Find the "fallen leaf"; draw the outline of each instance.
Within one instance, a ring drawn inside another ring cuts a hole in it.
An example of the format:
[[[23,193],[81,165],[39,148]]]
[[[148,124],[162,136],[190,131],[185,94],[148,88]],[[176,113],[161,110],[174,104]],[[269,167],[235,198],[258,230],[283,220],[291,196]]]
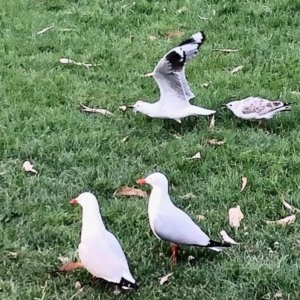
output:
[[[59,256],[58,259],[61,263],[65,264],[71,261],[71,259],[65,256]]]
[[[9,257],[15,259],[18,257],[18,253],[16,252],[10,252],[6,255]]]
[[[179,198],[184,199],[193,199],[197,198],[193,193],[189,193],[182,196],[179,196]]]
[[[77,62],[68,58],[60,58],[59,61],[61,64],[72,64],[80,66],[86,66],[84,67],[88,68],[96,66],[98,66],[101,64],[91,64],[87,63]]]
[[[86,106],[82,104],[81,105],[81,111],[86,112],[92,113],[96,113],[104,115],[114,115],[111,112],[105,109],[101,109],[91,108]]]
[[[294,95],[300,96],[300,92],[298,91],[291,91],[290,93]]]
[[[173,38],[180,37],[184,35],[184,32],[182,31],[168,31],[167,30],[166,35],[168,38]]]
[[[244,217],[244,214],[241,212],[240,205],[235,206],[237,207],[230,208],[228,214],[229,212],[229,222],[230,226],[237,228],[240,226],[240,223]]]
[[[291,212],[296,212],[294,211],[299,212],[300,212],[300,209],[298,209],[294,207],[284,200],[283,199],[283,204],[285,208]]]
[[[203,215],[196,215],[196,217],[198,220],[199,221],[205,221],[206,219],[207,218]]]
[[[221,141],[216,139],[209,139],[205,141],[207,144],[212,145],[221,145],[225,143],[225,141]]]
[[[274,294],[274,298],[277,299],[282,298],[283,294],[283,293],[279,291]]]
[[[114,196],[127,196],[131,197],[132,196],[136,196],[144,198],[147,198],[147,192],[143,191],[139,189],[133,188],[126,186],[124,186],[115,191]]]
[[[36,174],[38,173],[34,168],[34,166],[29,162],[31,161],[25,161],[23,164],[23,169],[27,172],[31,172]]]
[[[126,111],[127,107],[128,106],[122,105],[118,107],[120,108],[119,109],[123,111]]]
[[[210,125],[209,126],[210,128],[214,128],[215,126],[215,115],[213,114],[211,118]]]
[[[232,74],[234,74],[243,69],[244,66],[241,65],[236,67],[229,72]]]
[[[160,278],[160,285],[162,285],[166,283],[167,281],[168,283],[169,277],[174,273],[170,273],[165,276]]]
[[[187,11],[188,10],[187,7],[184,6],[182,7],[176,11],[178,12],[176,13],[181,14],[183,12]]]
[[[199,153],[198,151],[195,155],[189,158],[186,158],[190,160],[193,159],[200,159],[201,157],[200,151]]]
[[[202,86],[200,87],[207,88],[208,87],[210,83],[206,82],[199,85]]]
[[[53,25],[52,25],[48,27],[43,29],[36,33],[38,34],[36,35],[40,35],[50,30],[55,26]]]
[[[217,51],[227,53],[233,53],[239,51],[236,49],[231,49],[225,48],[223,49],[212,49],[213,51]]]
[[[128,135],[124,137],[121,141],[124,143],[127,141],[130,135]]]
[[[188,257],[188,262],[189,262],[195,259],[195,257],[191,255],[189,256]]]
[[[241,179],[242,183],[240,192],[243,192],[245,190],[247,183],[247,178],[243,176],[242,177]]]
[[[266,221],[267,224],[271,224],[284,225],[290,224],[294,223],[294,222],[296,219],[296,215],[292,215],[287,217],[286,217],[282,219],[274,221]]]
[[[147,37],[152,41],[156,40],[158,38],[154,37],[156,36],[150,35]]]
[[[77,290],[81,289],[81,285],[79,281],[76,281],[75,286],[75,287]]]
[[[224,241],[231,244],[239,244],[230,237],[225,230],[222,230],[220,233],[221,236]]]

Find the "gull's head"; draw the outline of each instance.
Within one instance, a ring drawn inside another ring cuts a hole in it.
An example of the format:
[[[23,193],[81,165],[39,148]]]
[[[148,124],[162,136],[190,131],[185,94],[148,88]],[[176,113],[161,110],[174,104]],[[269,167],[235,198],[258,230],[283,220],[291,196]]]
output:
[[[84,209],[86,208],[92,210],[99,211],[99,207],[97,199],[94,194],[93,194],[89,192],[85,192],[83,193],[82,193],[78,196],[70,201],[71,204],[78,204]]]
[[[234,111],[237,107],[239,103],[239,101],[234,101],[230,102],[224,105],[224,107],[230,109],[232,111]]]
[[[139,100],[132,105],[127,106],[128,108],[132,108],[134,113],[139,112],[145,114],[149,114],[151,110],[151,103],[146,102],[141,100]]]
[[[156,172],[151,174],[145,178],[138,179],[136,182],[139,184],[148,184],[154,187],[168,188],[168,180],[165,175],[159,172]]]

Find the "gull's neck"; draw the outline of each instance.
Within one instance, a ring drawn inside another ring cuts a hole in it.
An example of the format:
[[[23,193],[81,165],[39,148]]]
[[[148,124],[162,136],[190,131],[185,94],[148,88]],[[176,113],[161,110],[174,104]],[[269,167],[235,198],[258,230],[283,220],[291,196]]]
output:
[[[168,191],[168,186],[161,186],[163,187],[158,186],[154,186],[152,189],[149,199],[148,207],[148,211],[149,215],[155,214],[155,212],[160,210],[164,208],[165,207],[172,205],[171,199],[170,199]]]
[[[81,239],[82,243],[85,240],[95,237],[98,237],[102,235],[102,234],[106,229],[105,227],[100,213],[99,210],[92,210],[88,208],[83,208],[82,215],[82,222]]]

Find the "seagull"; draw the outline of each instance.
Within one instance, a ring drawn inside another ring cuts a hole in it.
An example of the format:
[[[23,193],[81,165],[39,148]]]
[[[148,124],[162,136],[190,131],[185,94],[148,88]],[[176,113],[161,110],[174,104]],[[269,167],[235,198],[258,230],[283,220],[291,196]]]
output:
[[[203,115],[205,116],[214,114],[216,111],[189,104],[189,100],[195,97],[195,96],[191,90],[185,75],[185,66],[190,60],[196,56],[200,47],[205,40],[205,36],[203,32],[197,32],[188,39],[184,41],[178,46],[169,51],[157,64],[152,74],[160,90],[160,97],[159,101],[152,103],[146,102],[139,100],[134,104],[126,107],[133,108],[133,112],[139,112],[153,118],[173,119],[180,123],[183,117]]]
[[[70,204],[79,204],[82,208],[82,220],[81,241],[78,248],[79,258],[84,268],[96,278],[101,278],[109,282],[115,283],[124,289],[136,289],[138,286],[130,271],[125,255],[120,244],[114,235],[106,229],[101,216],[97,199],[92,193],[86,192],[81,194],[76,198],[71,200]]]
[[[135,182],[139,184],[148,184],[152,186],[152,190],[149,198],[148,207],[148,214],[150,226],[152,231],[157,238],[171,243],[171,248],[172,254],[171,259],[173,264],[176,265],[179,245],[184,245],[206,247],[212,250],[219,252],[230,246],[231,248],[231,244],[224,242],[219,242],[211,240],[209,236],[199,228],[199,226],[183,211],[173,204],[168,193],[168,180],[164,174],[156,172],[149,175],[148,177],[139,179]]]
[[[230,102],[224,105],[234,113],[234,115],[242,119],[249,120],[260,120],[258,121],[270,119],[278,113],[285,111],[289,111],[291,108],[290,103],[285,103],[281,101],[272,101],[258,97],[248,97],[241,100]]]

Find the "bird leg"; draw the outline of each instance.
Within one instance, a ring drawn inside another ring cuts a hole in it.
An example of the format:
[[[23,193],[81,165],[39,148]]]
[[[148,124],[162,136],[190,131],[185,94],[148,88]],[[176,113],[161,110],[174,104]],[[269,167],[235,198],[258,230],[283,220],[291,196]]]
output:
[[[72,271],[76,269],[84,268],[83,264],[82,263],[78,261],[79,262],[69,262],[65,264],[58,269],[58,271],[63,272],[67,272]]]
[[[172,263],[175,267],[177,265],[178,257],[179,246],[175,244],[171,244],[171,249],[172,253],[171,258]]]

